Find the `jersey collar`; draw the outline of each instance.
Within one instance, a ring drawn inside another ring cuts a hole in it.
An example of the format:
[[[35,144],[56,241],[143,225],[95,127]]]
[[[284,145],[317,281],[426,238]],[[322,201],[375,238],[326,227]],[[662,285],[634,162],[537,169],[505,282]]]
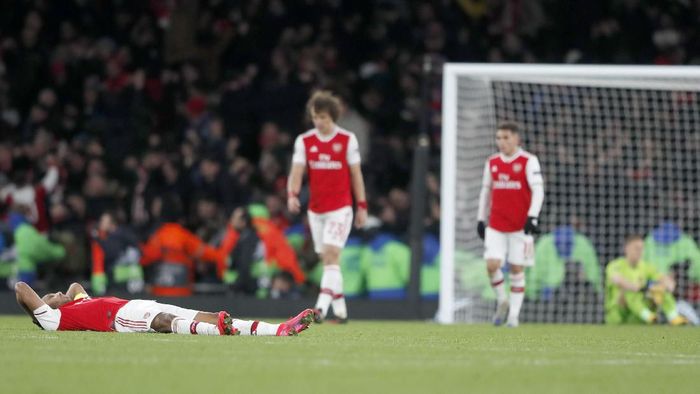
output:
[[[337,125],[334,128],[332,133],[328,135],[323,135],[318,129],[314,129],[316,130],[316,134],[318,139],[323,142],[327,142],[333,139],[338,133],[339,129]]]
[[[514,154],[510,156],[507,156],[502,153],[499,153],[499,155],[501,159],[503,162],[508,163],[514,160],[519,157],[522,153],[522,148],[518,148]]]

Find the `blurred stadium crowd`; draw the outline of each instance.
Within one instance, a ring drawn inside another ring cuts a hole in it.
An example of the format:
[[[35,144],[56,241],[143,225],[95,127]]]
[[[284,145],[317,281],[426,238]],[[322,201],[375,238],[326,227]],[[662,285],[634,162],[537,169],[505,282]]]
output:
[[[17,0],[0,3],[0,195],[4,239],[0,249],[14,254],[0,259],[19,263],[0,267],[0,275],[12,276],[25,268],[47,282],[60,282],[108,273],[112,280],[137,284],[138,273],[115,274],[114,267],[125,258],[132,262],[147,259],[155,235],[164,223],[178,223],[199,240],[214,246],[207,256],[214,264],[193,267],[195,281],[239,283],[239,291],[292,296],[313,286],[294,286],[314,282],[316,262],[303,219],[286,213],[285,185],[294,136],[310,127],[303,110],[310,91],[323,87],[339,93],[345,106],[338,124],[357,133],[362,153],[372,219],[370,228],[355,233],[352,242],[365,243],[377,256],[387,243],[402,250],[392,252],[404,265],[410,203],[408,192],[412,150],[420,116],[421,61],[424,54],[433,54],[436,61],[634,63],[681,64],[700,62],[700,1],[605,1],[505,0],[377,1],[309,0],[191,1],[161,0],[139,1]],[[255,287],[240,286],[240,269],[229,266],[236,236],[241,246],[247,228],[254,228],[267,253],[282,249],[273,258],[281,272],[262,274],[251,265],[242,270],[255,273]],[[436,82],[431,93],[433,157],[427,181],[426,245],[435,245],[439,224],[440,85]],[[371,257],[357,257],[358,295],[368,290]],[[426,246],[426,267],[433,265],[438,251]],[[405,285],[407,273],[402,269],[389,282]],[[235,217],[235,208],[252,205],[249,214]],[[26,248],[8,246],[26,241]],[[59,263],[36,266],[50,259]],[[55,244],[43,244],[44,235]],[[205,255],[193,253],[193,262]],[[97,260],[107,267],[93,267]]]

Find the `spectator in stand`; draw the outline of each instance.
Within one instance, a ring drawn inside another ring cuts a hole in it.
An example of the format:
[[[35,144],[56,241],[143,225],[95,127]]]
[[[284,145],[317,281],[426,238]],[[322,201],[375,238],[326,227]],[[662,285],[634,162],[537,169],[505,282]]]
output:
[[[279,270],[289,272],[294,279],[295,283],[299,285],[303,284],[306,279],[306,275],[302,270],[294,250],[285,237],[284,233],[269,219],[269,214],[264,206],[255,204],[248,207],[249,214],[257,235],[264,245],[264,259],[267,265],[274,270]],[[234,225],[229,225],[223,239],[221,250],[225,253],[230,253],[235,247],[240,236],[239,232]]]
[[[38,232],[34,226],[29,223],[26,219],[30,210],[29,208],[15,205],[8,217],[9,227],[13,234],[15,244],[16,258],[16,267],[18,280],[28,283],[34,283],[37,279],[37,272],[39,264],[44,263],[52,263],[64,258],[66,253],[63,246],[52,242],[44,235]]]
[[[252,295],[256,294],[258,287],[258,280],[253,273],[254,265],[264,259],[264,247],[256,232],[250,213],[244,208],[236,208],[232,214],[227,227],[227,231],[221,245],[221,249],[227,253],[229,257],[228,273],[230,277],[226,282],[231,282],[232,291]]]
[[[143,291],[143,274],[139,264],[141,253],[136,235],[120,222],[119,215],[116,211],[108,211],[101,214],[97,227],[94,231],[91,243],[92,261],[92,274],[91,278],[92,290],[96,295],[104,295],[108,290],[123,289],[133,293],[137,293]]]
[[[181,202],[177,196],[165,195],[154,200],[154,216],[159,218],[161,223],[153,234],[142,248],[141,264],[147,269],[147,276],[150,292],[155,295],[162,296],[187,296],[192,294],[195,275],[195,262],[200,260],[216,265],[219,278],[223,277],[223,272],[225,268],[224,256],[222,252],[206,244],[185,228],[179,223],[182,213]]]
[[[36,184],[34,182],[34,169],[30,159],[25,156],[20,156],[12,165],[12,182],[4,187],[0,192],[0,200],[8,207],[15,205],[21,205],[28,208],[25,218],[36,230],[42,233],[46,233],[49,228],[48,210],[46,206],[46,196],[54,190],[59,180],[59,171],[55,164],[55,158],[52,157],[46,160],[49,166],[42,180]]]

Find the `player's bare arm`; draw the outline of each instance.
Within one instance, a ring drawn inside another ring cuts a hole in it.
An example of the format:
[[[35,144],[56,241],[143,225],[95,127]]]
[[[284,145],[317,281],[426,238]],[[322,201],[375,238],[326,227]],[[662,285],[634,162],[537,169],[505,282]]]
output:
[[[86,291],[80,283],[74,282],[69,287],[65,294],[72,300],[74,300],[76,296],[80,295],[81,294],[85,294],[87,297],[87,293]]]
[[[640,286],[626,279],[620,275],[613,275],[611,278],[612,283],[625,291],[629,291],[636,292],[641,290]]]
[[[301,206],[298,196],[300,192],[304,173],[305,169],[305,165],[297,163],[293,163],[288,180],[287,191],[288,189],[288,198],[287,202],[290,213],[297,214],[300,212]]]
[[[15,284],[15,290],[17,302],[30,317],[35,324],[38,323],[33,313],[33,311],[42,306],[46,304],[38,295],[29,285],[21,281]]]
[[[363,227],[367,219],[367,207],[365,187],[361,166],[359,163],[350,166],[351,180],[353,193],[357,204],[357,211],[355,217],[355,226],[359,228]]]

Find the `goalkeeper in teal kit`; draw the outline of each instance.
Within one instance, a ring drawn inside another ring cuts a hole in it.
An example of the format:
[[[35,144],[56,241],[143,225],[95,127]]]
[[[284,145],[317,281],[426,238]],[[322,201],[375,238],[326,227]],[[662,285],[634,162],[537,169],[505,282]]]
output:
[[[626,238],[624,249],[625,256],[611,261],[606,268],[605,322],[609,324],[638,323],[652,324],[658,321],[659,314],[663,313],[668,323],[672,325],[679,325],[687,323],[686,319],[678,314],[675,300],[672,294],[675,284],[672,278],[658,272],[655,267],[648,262],[642,260],[643,244],[643,237],[634,235]]]

